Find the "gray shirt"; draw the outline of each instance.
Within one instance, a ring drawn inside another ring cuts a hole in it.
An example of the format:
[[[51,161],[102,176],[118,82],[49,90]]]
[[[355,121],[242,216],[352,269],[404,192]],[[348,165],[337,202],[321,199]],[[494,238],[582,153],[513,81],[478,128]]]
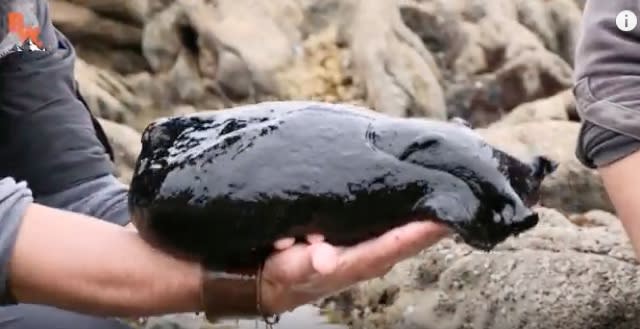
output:
[[[127,187],[116,180],[108,153],[109,149],[100,126],[91,115],[78,92],[74,77],[75,52],[71,44],[51,23],[46,0],[0,0],[0,108],[0,305],[13,302],[6,289],[8,277],[7,267],[15,242],[21,219],[27,206],[33,201],[49,206],[91,215],[101,219],[123,225],[129,222],[126,199]],[[20,40],[16,35],[7,33],[6,18],[10,11],[21,13],[26,27],[38,26],[40,30],[39,40],[44,44],[45,52],[11,52],[12,47]]]

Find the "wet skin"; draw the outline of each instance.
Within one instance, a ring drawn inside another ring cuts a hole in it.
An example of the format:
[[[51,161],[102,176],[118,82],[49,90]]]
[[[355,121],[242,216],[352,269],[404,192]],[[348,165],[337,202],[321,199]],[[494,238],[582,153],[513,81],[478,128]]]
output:
[[[274,240],[285,237],[304,238],[307,234],[321,233],[330,244],[348,246],[376,236],[394,227],[419,219],[434,220],[444,223],[458,233],[466,243],[478,249],[489,250],[509,236],[518,234],[536,225],[539,217],[530,207],[538,201],[539,187],[544,177],[554,171],[557,165],[545,157],[534,157],[530,163],[522,162],[490,146],[461,120],[446,122],[412,118],[395,118],[365,109],[348,106],[308,102],[272,102],[156,120],[143,133],[143,147],[132,179],[129,202],[134,224],[145,238],[166,248],[203,258],[208,266],[218,268],[256,267],[272,252]]]

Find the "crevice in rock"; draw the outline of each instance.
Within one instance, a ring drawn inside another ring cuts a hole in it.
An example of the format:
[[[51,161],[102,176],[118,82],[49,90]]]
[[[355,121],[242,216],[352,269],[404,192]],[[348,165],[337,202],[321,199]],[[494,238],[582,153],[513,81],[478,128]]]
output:
[[[176,27],[180,40],[182,44],[194,57],[198,57],[200,52],[198,44],[198,33],[191,25],[184,23],[178,23]]]

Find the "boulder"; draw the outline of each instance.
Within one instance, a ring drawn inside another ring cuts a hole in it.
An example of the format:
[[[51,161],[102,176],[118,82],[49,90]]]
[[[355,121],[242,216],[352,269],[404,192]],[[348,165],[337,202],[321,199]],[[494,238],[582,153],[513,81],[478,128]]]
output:
[[[403,21],[396,0],[369,1],[365,0],[350,0],[344,2],[344,15],[340,25],[340,37],[349,47],[351,63],[355,74],[363,82],[367,104],[375,110],[395,116],[424,116],[439,119],[447,119],[447,114],[442,87],[439,82],[441,75],[434,59],[417,35],[408,28]]]

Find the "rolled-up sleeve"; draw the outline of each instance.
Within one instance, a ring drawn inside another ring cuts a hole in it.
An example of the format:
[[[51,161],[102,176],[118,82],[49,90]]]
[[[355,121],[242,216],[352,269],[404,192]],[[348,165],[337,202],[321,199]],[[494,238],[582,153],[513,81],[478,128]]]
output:
[[[618,0],[612,1],[588,0],[585,6],[575,59],[575,84],[573,90],[579,115],[582,121],[582,125],[577,143],[576,156],[585,165],[591,168],[605,166],[635,152],[640,149],[640,25],[630,31],[621,31],[616,25],[616,17],[622,10],[628,10],[640,16],[640,0]]]
[[[12,254],[22,217],[28,205],[33,201],[32,194],[25,182],[17,182],[11,178],[4,178],[0,180],[0,306],[15,303],[10,293],[7,289],[8,285],[8,263]]]

